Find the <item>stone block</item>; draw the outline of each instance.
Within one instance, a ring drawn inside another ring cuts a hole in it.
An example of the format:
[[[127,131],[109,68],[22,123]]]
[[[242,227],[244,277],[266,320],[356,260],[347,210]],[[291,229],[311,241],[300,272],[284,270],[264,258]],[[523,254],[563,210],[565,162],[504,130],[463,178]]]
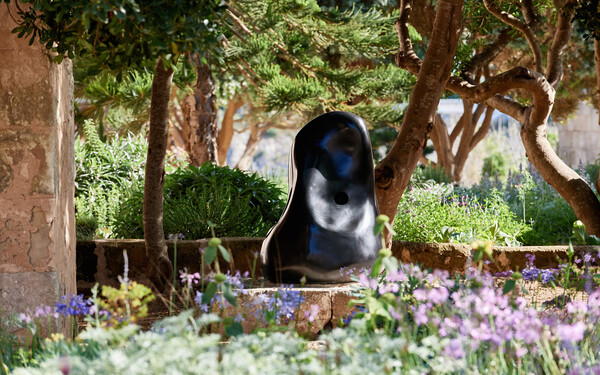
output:
[[[0,72],[0,302],[4,313],[17,313],[32,309],[42,304],[51,306],[63,294],[75,293],[75,248],[76,244],[74,214],[74,138],[72,69],[70,61],[66,60],[60,65],[54,64],[46,49],[37,42],[30,46],[26,39],[20,39],[10,31],[16,26],[11,15],[17,14],[14,2],[0,8],[0,38],[3,42],[0,55],[3,66]]]

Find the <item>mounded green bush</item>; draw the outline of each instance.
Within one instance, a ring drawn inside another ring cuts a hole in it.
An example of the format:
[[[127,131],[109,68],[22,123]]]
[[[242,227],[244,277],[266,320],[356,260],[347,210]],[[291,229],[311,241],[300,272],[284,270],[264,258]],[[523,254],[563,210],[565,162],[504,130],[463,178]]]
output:
[[[251,174],[235,169],[206,163],[200,167],[190,166],[180,169],[165,177],[164,198],[164,214],[163,223],[165,235],[180,233],[187,239],[212,238],[211,225],[213,225],[214,235],[222,237],[249,236],[264,236],[276,222],[284,209],[285,203],[281,198],[283,192],[273,184],[255,173]],[[121,209],[115,224],[115,233],[118,238],[143,238],[143,191],[137,188],[121,205]]]

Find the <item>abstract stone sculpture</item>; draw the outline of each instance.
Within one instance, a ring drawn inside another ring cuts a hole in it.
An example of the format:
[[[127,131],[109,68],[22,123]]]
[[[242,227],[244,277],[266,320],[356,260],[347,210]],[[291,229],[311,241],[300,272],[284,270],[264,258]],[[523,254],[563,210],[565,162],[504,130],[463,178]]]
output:
[[[289,201],[278,223],[271,229],[262,245],[261,256],[262,275],[274,282],[289,282],[296,283],[304,276],[311,281],[345,281],[348,277],[340,274],[340,268],[370,266],[376,258],[381,245],[380,237],[374,235],[373,228],[378,212],[374,189],[373,160],[369,136],[364,121],[358,116],[345,112],[329,112],[314,119],[304,126],[296,135],[290,155],[289,176]]]

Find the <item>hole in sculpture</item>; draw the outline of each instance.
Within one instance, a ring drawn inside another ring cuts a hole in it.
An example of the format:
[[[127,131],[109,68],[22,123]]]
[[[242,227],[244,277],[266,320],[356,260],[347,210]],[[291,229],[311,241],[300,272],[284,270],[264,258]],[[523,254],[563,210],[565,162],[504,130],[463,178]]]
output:
[[[345,192],[341,191],[342,192],[337,192],[334,197],[334,199],[335,203],[339,205],[343,205],[347,203],[349,199],[347,194]]]

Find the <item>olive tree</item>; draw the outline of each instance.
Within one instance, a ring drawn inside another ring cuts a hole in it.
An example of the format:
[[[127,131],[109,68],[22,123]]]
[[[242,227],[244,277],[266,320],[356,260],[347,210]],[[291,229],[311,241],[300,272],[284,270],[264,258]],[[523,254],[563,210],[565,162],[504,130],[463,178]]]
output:
[[[600,234],[600,202],[587,182],[558,157],[546,137],[546,126],[557,97],[564,74],[563,61],[572,40],[573,22],[577,1],[573,0],[547,2],[527,0],[504,2],[493,0],[469,0],[463,11],[449,13],[449,1],[438,1],[436,10],[429,1],[415,2],[415,9],[424,12],[428,6],[435,16],[412,18],[413,0],[403,0],[396,26],[400,43],[400,50],[397,56],[398,65],[419,77],[412,95],[402,129],[390,153],[376,168],[376,183],[381,210],[390,216],[395,216],[396,208],[428,135],[433,129],[433,112],[426,111],[420,118],[408,118],[412,106],[420,112],[430,100],[437,97],[442,83],[442,89],[448,90],[473,103],[482,103],[512,117],[522,124],[521,136],[528,158],[544,178],[572,207],[576,215],[586,226],[590,234]],[[409,22],[416,28],[430,29],[431,38],[423,61],[415,53],[407,31]],[[445,81],[433,75],[423,76],[429,53],[432,49],[448,51],[435,60],[439,67],[452,67],[452,75]],[[447,45],[435,46],[440,38],[449,40],[460,36],[459,54],[449,51]],[[459,30],[451,33],[447,27],[453,21]],[[420,83],[427,88],[417,92]],[[438,23],[441,15],[445,22]],[[422,22],[433,18],[435,22]]]

